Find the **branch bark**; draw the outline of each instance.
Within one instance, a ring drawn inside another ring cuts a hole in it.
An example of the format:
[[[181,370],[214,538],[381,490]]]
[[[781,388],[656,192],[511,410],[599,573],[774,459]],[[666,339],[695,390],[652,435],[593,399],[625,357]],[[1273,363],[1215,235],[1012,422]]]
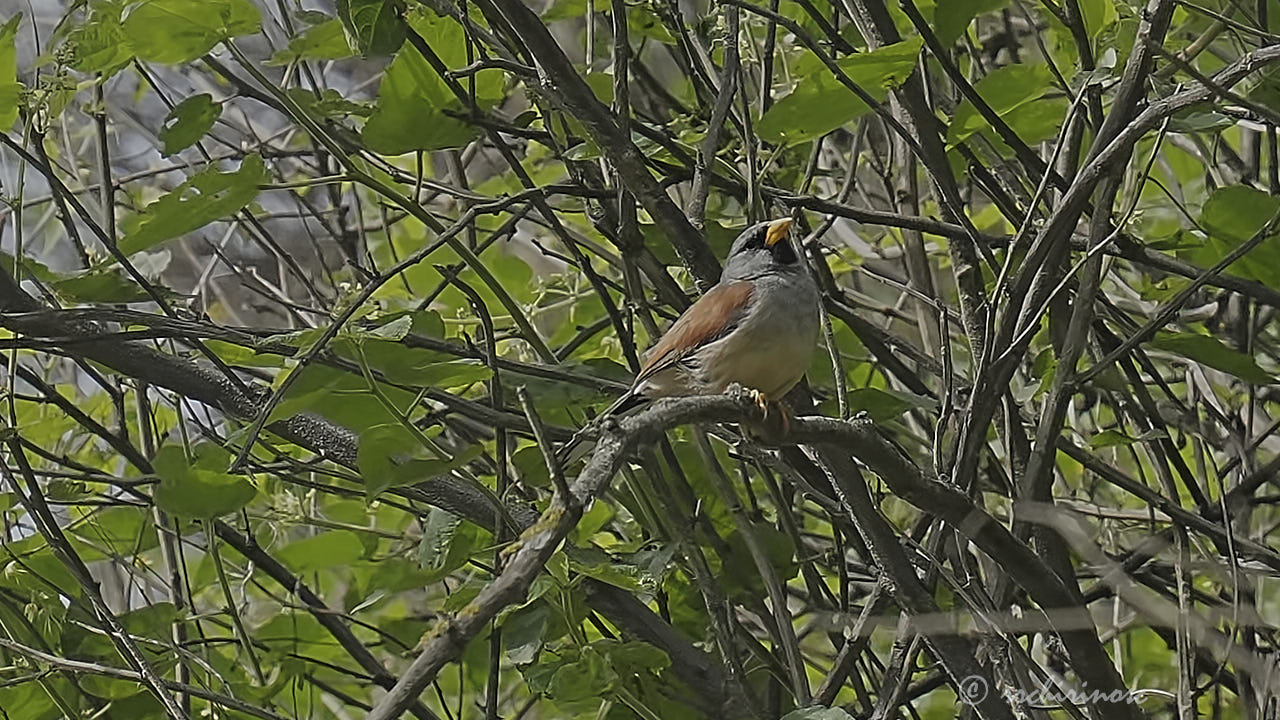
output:
[[[439,620],[412,666],[366,720],[391,720],[436,677],[441,668],[461,654],[468,643],[499,610],[523,598],[532,582],[580,516],[582,505],[602,492],[634,449],[657,440],[665,430],[679,425],[722,422],[757,423],[763,419],[758,408],[745,393],[663,400],[634,415],[606,424],[591,458],[573,485],[570,499],[557,494],[551,506],[521,538],[505,571],[457,615]],[[1101,645],[1091,616],[1058,576],[1027,546],[959,490],[925,474],[867,423],[844,421],[821,417],[804,417],[793,420],[786,441],[821,446],[828,459],[853,455],[889,485],[894,494],[923,511],[943,519],[1001,565],[1042,609],[1049,627],[1061,637],[1077,673],[1088,686],[1104,695],[1116,691],[1123,694],[1125,684]],[[1110,705],[1099,705],[1100,717],[1139,717],[1130,710],[1116,710]],[[969,667],[957,659],[960,648],[948,647],[948,655],[956,659],[956,667]],[[849,471],[849,465],[836,465],[843,472]]]
[[[8,272],[0,272],[0,326],[37,337],[87,338],[64,346],[65,354],[93,360],[125,376],[135,378],[215,408],[242,420],[256,417],[266,394],[247,395],[213,370],[189,360],[162,353],[143,344],[109,339],[99,323],[48,312],[41,303],[25,292]],[[616,587],[594,581],[588,582],[588,595],[596,609],[626,633],[656,644],[670,656],[679,676],[706,691],[708,704],[717,705],[728,682],[724,672],[651,610]],[[224,523],[216,523],[219,537],[250,557],[261,552],[257,564],[301,598],[338,641],[374,678],[387,677],[385,668],[352,636],[348,627],[326,610],[322,600],[313,594],[306,598],[293,575]],[[356,434],[317,415],[302,414],[268,425],[268,429],[286,439],[340,465],[358,471]],[[488,497],[463,483],[444,476],[410,489],[423,501],[449,511],[490,530],[497,511]],[[507,508],[523,530],[537,518],[526,506]],[[146,460],[136,453],[125,454],[130,461],[148,466]]]
[[[669,239],[685,264],[705,289],[719,280],[720,265],[707,243],[648,170],[645,158],[629,137],[622,133],[616,117],[599,101],[537,15],[522,0],[495,0],[495,4],[538,62],[539,82],[533,86],[546,100],[581,122],[594,143],[600,148],[627,187]]]

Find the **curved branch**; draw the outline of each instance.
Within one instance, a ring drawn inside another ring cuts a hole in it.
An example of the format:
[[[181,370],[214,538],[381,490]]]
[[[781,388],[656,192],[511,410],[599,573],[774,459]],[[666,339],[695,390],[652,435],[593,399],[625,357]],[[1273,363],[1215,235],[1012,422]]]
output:
[[[9,273],[0,271],[0,326],[37,337],[90,338],[63,349],[66,354],[93,360],[125,376],[135,378],[222,410],[230,416],[243,419],[256,417],[265,394],[247,395],[213,370],[186,359],[169,355],[137,342],[124,342],[104,336],[100,324],[51,312],[19,286]],[[628,634],[654,644],[668,654],[678,675],[705,692],[709,703],[719,704],[720,691],[727,683],[725,673],[645,605],[615,587],[593,581],[588,584],[588,595],[593,607]],[[356,470],[357,437],[350,430],[317,415],[301,414],[268,425],[272,432],[333,462]],[[491,529],[496,513],[488,497],[465,484],[444,476],[410,489],[417,498]],[[339,620],[325,626],[376,678],[387,672],[379,665],[367,664],[373,657],[355,650],[355,644],[343,640],[351,632]],[[218,522],[219,536],[245,554],[261,552],[227,525]],[[537,518],[523,506],[508,510],[523,529]],[[281,573],[272,573],[275,580],[286,584],[293,575],[280,565]],[[318,610],[325,608],[319,597],[299,597]],[[259,566],[271,572],[277,568],[264,558],[255,558]],[[321,611],[317,617],[324,625],[332,615]],[[297,586],[286,585],[291,591],[301,591]]]
[[[720,265],[707,243],[646,167],[646,159],[629,137],[623,134],[614,115],[596,97],[537,15],[521,0],[496,0],[497,6],[538,62],[540,82],[530,85],[558,108],[580,121],[593,142],[602,150],[622,181],[672,243],[682,260],[702,285],[709,286],[719,279]]]
[[[518,541],[505,571],[456,615],[442,618],[424,640],[422,651],[391,692],[375,708],[366,720],[392,720],[434,679],[441,668],[461,655],[467,644],[503,608],[519,602],[567,533],[575,526],[584,505],[604,490],[634,449],[657,440],[669,428],[689,423],[759,422],[761,412],[744,392],[721,395],[661,400],[635,415],[606,423],[590,459],[574,483],[568,498],[558,493],[550,506]],[[787,441],[824,446],[829,451],[854,456],[881,477],[899,498],[943,519],[999,563],[1042,609],[1052,629],[1061,636],[1077,673],[1090,687],[1104,694],[1124,690],[1123,682],[1101,645],[1088,610],[1080,606],[1062,580],[1030,548],[960,490],[925,474],[869,424],[821,417],[801,417],[792,421]]]

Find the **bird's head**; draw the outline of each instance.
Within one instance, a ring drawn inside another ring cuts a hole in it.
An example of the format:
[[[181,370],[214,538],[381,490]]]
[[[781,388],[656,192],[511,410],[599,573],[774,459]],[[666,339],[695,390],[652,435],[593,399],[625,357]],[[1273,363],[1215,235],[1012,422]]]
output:
[[[764,273],[797,268],[799,259],[788,237],[792,221],[789,217],[754,224],[743,231],[732,244],[726,261],[723,278],[737,279],[757,276]]]

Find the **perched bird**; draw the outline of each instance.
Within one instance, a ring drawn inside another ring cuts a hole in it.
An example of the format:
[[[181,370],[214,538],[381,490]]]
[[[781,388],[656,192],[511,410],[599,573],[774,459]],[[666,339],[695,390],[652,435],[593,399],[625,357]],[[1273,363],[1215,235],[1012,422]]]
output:
[[[799,382],[810,364],[820,331],[819,291],[787,237],[792,221],[786,218],[754,224],[739,235],[732,244],[719,282],[690,307],[645,355],[644,364],[629,390],[596,418],[603,418],[659,397],[719,394],[735,383],[753,392],[761,406],[778,400]],[[574,437],[559,451],[563,460],[580,438]]]

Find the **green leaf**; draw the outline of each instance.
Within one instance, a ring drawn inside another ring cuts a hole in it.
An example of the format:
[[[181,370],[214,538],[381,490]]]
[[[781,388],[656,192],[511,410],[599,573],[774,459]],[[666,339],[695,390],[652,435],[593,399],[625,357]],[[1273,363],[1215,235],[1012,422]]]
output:
[[[1056,137],[1062,126],[1062,121],[1066,114],[1069,102],[1065,97],[1043,97],[1038,101],[1021,106],[1012,110],[1003,118],[1006,123],[1025,144],[1032,145]],[[990,137],[1004,147],[1004,142],[992,132]]]
[[[124,33],[137,56],[142,60],[166,64],[184,63],[204,55],[223,39],[257,32],[260,27],[260,15],[255,5],[249,0],[146,0],[131,11],[123,24]]]
[[[568,149],[563,156],[565,160],[580,162],[599,159],[602,155],[600,148],[594,143],[590,141],[584,141]]]
[[[71,597],[79,597],[83,591],[77,581],[47,545],[43,537],[38,535],[19,540],[0,543],[0,586],[31,591],[46,592],[49,584]]]
[[[602,104],[608,105],[614,102],[614,89],[613,85],[614,79],[611,74],[602,72],[590,72],[585,75],[584,79],[588,86],[596,97]]]
[[[287,609],[282,609],[251,631],[254,642],[263,646],[268,659],[286,674],[293,674],[295,666],[291,666],[287,658],[303,647],[307,648],[308,656],[314,658],[342,658],[341,648],[313,615],[305,612],[291,612]]]
[[[270,422],[306,411],[319,413],[357,432],[362,432],[374,426],[386,424],[396,419],[372,392],[365,377],[315,363],[300,368],[296,366],[286,373],[278,373],[272,386],[276,387],[287,378],[297,374],[296,380],[290,385],[282,400],[270,415]],[[414,400],[414,393],[385,383],[378,383],[380,392],[397,408],[409,408]]]
[[[65,299],[76,302],[93,303],[122,303],[145,302],[154,299],[119,267],[110,268],[89,270],[56,280],[50,283],[51,288]],[[159,294],[163,297],[173,293],[161,290]]]
[[[158,137],[162,141],[165,155],[172,155],[194,144],[211,128],[220,116],[222,111],[222,104],[213,100],[209,93],[201,93],[188,98],[177,105],[167,115]]]
[[[604,695],[612,689],[618,681],[618,675],[610,666],[606,658],[590,646],[582,647],[580,660],[561,666],[552,677],[547,693],[557,701],[569,701],[580,700]]]
[[[96,547],[101,547],[118,556],[127,557],[144,552],[158,546],[158,538],[153,520],[149,512],[137,507],[117,507],[105,509],[94,514],[84,522],[75,525],[70,531],[87,543]]]
[[[1235,119],[1219,113],[1197,109],[1187,109],[1172,116],[1169,121],[1169,131],[1187,134],[1192,133],[1224,129],[1235,125]]]
[[[562,586],[567,586],[569,583],[569,561],[565,553],[561,550],[556,552],[547,563],[546,568],[549,574]]]
[[[543,636],[546,631],[550,615],[550,608],[545,601],[537,601],[508,615],[502,625],[502,637],[506,660],[517,665],[525,665],[535,660],[543,644]]]
[[[804,78],[792,93],[778,101],[763,115],[757,128],[761,137],[775,144],[792,144],[822,136],[868,112],[870,108],[812,55],[807,55],[797,65],[797,75]],[[856,54],[838,61],[838,66],[854,82],[876,100],[881,101],[886,97],[888,90],[901,84],[913,72],[923,41],[917,37],[869,52]]]
[[[431,507],[423,523],[422,538],[419,545],[418,558],[422,567],[429,571],[439,571],[444,569],[451,542],[462,518],[439,508]]]
[[[283,64],[295,59],[332,60],[348,58],[354,55],[343,23],[339,18],[332,18],[311,27],[291,39],[287,49],[276,53],[268,64]]]
[[[421,483],[464,466],[478,458],[483,453],[483,448],[479,445],[471,445],[455,453],[449,460],[437,459],[412,459],[396,467],[392,476],[392,486],[396,487]]]
[[[615,517],[616,513],[615,507],[607,502],[599,501],[594,501],[588,510],[584,513],[571,534],[580,540],[583,546],[589,545],[591,537]]]
[[[511,463],[523,483],[533,487],[548,487],[551,482],[542,450],[535,444],[530,444],[515,450],[511,457]]]
[[[648,592],[653,590],[653,577],[635,565],[615,561],[607,554],[597,549],[585,547],[577,550],[569,559],[571,569],[580,574],[605,583],[633,592]]]
[[[129,633],[140,635],[161,635],[169,633],[173,623],[178,620],[181,614],[176,606],[170,602],[157,602],[145,607],[127,613],[118,617],[121,623]]]
[[[406,27],[396,11],[396,4],[391,0],[338,0],[337,11],[352,45],[359,51],[362,57],[381,56],[391,55],[401,48],[406,36]]]
[[[403,315],[395,319],[373,329],[369,332],[368,337],[378,340],[397,341],[401,340],[408,334],[412,327],[412,318],[408,315]]]
[[[555,0],[544,4],[539,12],[540,16],[545,23],[549,23],[561,20],[582,18],[586,11],[587,5],[586,0]],[[607,8],[602,8],[598,6],[597,11],[609,12]]]
[[[1280,103],[1280,73],[1271,65],[1257,72],[1256,79],[1245,95],[1248,99],[1269,107],[1273,107]]]
[[[402,425],[393,423],[371,427],[360,435],[357,452],[357,466],[364,480],[367,496],[371,501],[387,489],[424,482],[462,466],[474,460],[483,451],[480,446],[470,446],[449,459],[418,459],[410,457],[422,448],[415,436]]]
[[[379,90],[376,110],[362,129],[363,140],[376,152],[394,155],[420,150],[434,150],[462,146],[478,132],[476,128],[446,112],[460,113],[463,107],[446,84],[411,44],[404,44],[384,75]],[[419,12],[409,15],[410,24],[448,67],[459,67],[466,63],[465,37],[460,26],[450,19]],[[499,70],[489,69],[475,74],[477,102],[482,108],[491,106],[502,98],[503,73]]]
[[[433,338],[445,339],[446,333],[443,319],[438,311],[431,310],[414,312],[411,315],[413,321],[410,334]]]
[[[396,155],[418,150],[435,150],[463,145],[474,135],[475,130],[460,120],[442,114],[441,109],[456,106],[455,98],[448,96],[448,90],[423,57],[411,46],[406,45],[395,58],[382,79],[375,111],[362,130],[362,136],[375,152]]]
[[[371,498],[393,485],[392,479],[400,465],[420,447],[418,440],[407,428],[397,423],[373,426],[359,436],[357,451],[357,466],[364,480],[367,492]]]
[[[79,88],[77,82],[67,74],[58,74],[54,75],[44,74],[39,77],[37,83],[27,95],[27,109],[30,114],[50,121],[58,118],[75,97]]]
[[[403,366],[387,368],[384,372],[388,380],[401,384],[428,387],[449,388],[469,385],[487,380],[492,376],[492,370],[478,361],[468,360],[456,360],[440,362],[422,362],[409,367]]]
[[[1209,234],[1209,240],[1199,248],[1182,254],[1206,267],[1214,265],[1241,244],[1250,240],[1280,211],[1280,199],[1250,187],[1239,185],[1218,188],[1203,205],[1200,224]],[[1229,265],[1226,271],[1275,287],[1280,285],[1280,236],[1273,235],[1268,237],[1246,255]]]
[[[309,90],[302,88],[291,88],[286,91],[290,98],[307,114],[311,116],[320,116],[332,118],[339,118],[350,115],[366,117],[372,114],[373,108],[371,104],[348,100],[337,91],[331,88],[324,89],[319,98]]]
[[[374,558],[366,559],[352,565],[354,579],[359,592],[366,596],[378,594],[381,590],[387,593],[398,593],[410,590],[420,590],[437,579],[433,577],[408,558],[397,556],[379,556]],[[370,533],[360,533],[360,537],[367,557],[377,549],[380,538]]]
[[[1253,384],[1271,384],[1275,379],[1260,367],[1250,355],[1230,349],[1215,337],[1190,333],[1172,333],[1157,337],[1148,344],[1152,347],[1174,353],[1188,359],[1234,376]]]
[[[134,219],[131,231],[119,242],[119,250],[127,256],[148,249],[172,238],[189,233],[217,220],[234,214],[250,203],[258,194],[260,184],[266,180],[266,172],[261,157],[255,154],[246,157],[237,171],[224,173],[211,167],[193,176],[177,188],[147,206],[141,214]]]
[[[281,368],[285,361],[278,355],[259,353],[251,348],[227,342],[216,340],[208,340],[204,341],[206,348],[212,351],[224,362],[229,365],[249,367]]]
[[[1118,15],[1112,0],[1081,0],[1079,7],[1085,27],[1086,35],[1091,38],[1096,38],[1104,29],[1115,21]]]
[[[930,407],[934,404],[928,399],[908,394],[868,387],[851,390],[847,396],[849,408],[856,412],[861,411],[866,412],[871,419],[877,422],[885,422],[899,417],[910,410],[922,407]]]
[[[1003,118],[1015,110],[1039,99],[1052,89],[1052,76],[1046,64],[1016,64],[1002,67],[990,73],[975,85],[975,89],[995,114]],[[957,109],[949,125],[947,137],[948,148],[954,147],[976,133],[989,127],[989,123],[969,101],[965,100]]]
[[[46,720],[63,715],[54,704],[45,687],[35,682],[27,682],[0,688],[0,707],[6,708],[11,720]]]
[[[610,663],[615,669],[633,674],[649,672],[658,672],[670,666],[670,657],[660,649],[648,643],[637,641],[630,641],[610,646],[607,653]]]
[[[0,132],[7,132],[18,118],[22,85],[17,79],[16,48],[16,36],[22,17],[20,12],[0,27]]]
[[[117,703],[128,700],[139,695],[140,687],[136,682],[114,678],[90,675],[80,680],[79,684],[87,694],[110,701],[113,709],[117,709]]]
[[[220,464],[224,468],[229,457],[222,448],[207,443],[197,446],[197,456],[194,461],[188,459],[182,447],[178,445],[165,445],[154,460],[156,473],[161,479],[154,493],[154,501],[159,508],[175,516],[196,519],[212,519],[237,511],[249,504],[257,496],[257,489],[243,477],[212,469]]]
[[[360,559],[365,552],[359,537],[356,533],[346,530],[324,531],[318,535],[290,543],[279,550],[277,557],[288,567],[298,573],[307,573],[353,563]]]
[[[447,576],[465,565],[476,551],[492,543],[492,534],[472,523],[449,517],[450,513],[433,508],[427,519],[422,542],[419,547],[419,563],[426,574],[427,582],[433,582]]]
[[[326,334],[326,328],[318,327],[278,334],[269,336],[267,340],[271,343],[286,344],[297,348],[302,352],[310,351]],[[352,341],[375,340],[376,327],[371,330],[367,327],[349,325],[342,328],[329,345],[329,349],[337,349],[343,347],[350,349]],[[379,343],[369,343],[375,346]]]
[[[1091,436],[1089,440],[1090,447],[1094,449],[1100,449],[1110,447],[1131,445],[1137,440],[1120,431],[1112,429],[1108,429]]]
[[[224,7],[220,11],[225,20],[223,31],[229,37],[238,37],[259,32],[261,28],[261,16],[255,4],[250,0],[218,0]]]
[[[126,39],[120,19],[120,3],[107,4],[94,7],[86,22],[70,31],[60,52],[65,53],[66,63],[71,67],[85,73],[100,71],[109,76],[133,59],[133,51]]]
[[[632,5],[627,8],[627,23],[629,32],[634,36],[646,37],[668,45],[676,44],[676,39],[662,23],[659,17],[653,10],[641,5]]]
[[[61,276],[39,261],[29,256],[24,256],[21,263],[16,262],[14,256],[5,252],[0,252],[0,269],[11,275],[16,275],[20,268],[21,272],[43,282],[53,282],[60,278]]]
[[[934,31],[941,44],[950,45],[961,37],[972,20],[980,15],[1000,9],[1009,4],[1009,0],[940,0],[934,9]]]
[[[1263,191],[1243,185],[1235,185],[1217,189],[1202,207],[1201,222],[1210,233],[1238,244],[1251,239],[1280,208],[1280,198],[1274,197]]]

